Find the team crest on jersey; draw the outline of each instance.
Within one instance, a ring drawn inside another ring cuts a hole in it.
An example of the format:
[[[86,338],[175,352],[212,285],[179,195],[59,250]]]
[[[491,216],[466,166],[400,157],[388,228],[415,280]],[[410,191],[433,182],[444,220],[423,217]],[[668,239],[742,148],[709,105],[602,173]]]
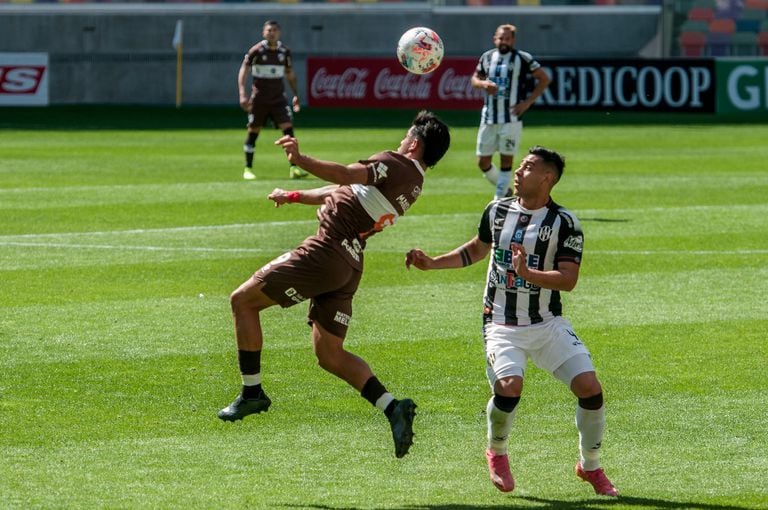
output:
[[[285,61],[285,55],[283,53],[279,53],[278,56],[278,61],[282,63]]]
[[[552,232],[552,228],[549,226],[543,226],[539,229],[538,233],[538,237],[542,242],[546,242],[547,241],[551,238]]]

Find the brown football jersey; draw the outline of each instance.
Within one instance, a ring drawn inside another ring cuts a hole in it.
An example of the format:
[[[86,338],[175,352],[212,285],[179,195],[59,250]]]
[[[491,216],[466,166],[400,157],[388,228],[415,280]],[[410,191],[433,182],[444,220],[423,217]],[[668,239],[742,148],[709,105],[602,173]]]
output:
[[[244,64],[251,68],[251,73],[253,77],[253,94],[257,103],[270,103],[284,100],[284,77],[287,69],[292,68],[292,62],[290,49],[278,41],[276,49],[270,49],[265,39],[251,47],[244,57]]]
[[[419,163],[393,151],[387,151],[373,155],[367,160],[359,161],[367,167],[368,175],[367,183],[341,186],[330,195],[318,211],[319,227],[317,236],[332,245],[353,267],[362,270],[363,262],[363,252],[368,237],[395,223],[413,204],[421,194],[424,178],[424,172]]]

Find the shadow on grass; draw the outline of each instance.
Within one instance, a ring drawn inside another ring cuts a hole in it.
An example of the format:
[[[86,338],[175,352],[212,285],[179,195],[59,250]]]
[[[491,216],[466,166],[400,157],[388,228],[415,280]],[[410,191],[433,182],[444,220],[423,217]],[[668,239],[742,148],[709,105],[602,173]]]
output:
[[[400,507],[385,506],[379,507],[365,507],[374,510],[381,508],[400,510],[497,510],[515,508],[513,509],[544,510],[568,510],[593,509],[620,507],[631,507],[655,509],[718,510],[751,510],[753,507],[676,501],[626,496],[615,499],[607,498],[596,498],[588,500],[574,501],[564,501],[533,497],[513,497],[497,504],[462,504],[408,505]],[[322,510],[364,510],[361,507],[331,506],[320,504],[304,504],[300,505],[286,505],[286,507],[301,508],[310,508]]]

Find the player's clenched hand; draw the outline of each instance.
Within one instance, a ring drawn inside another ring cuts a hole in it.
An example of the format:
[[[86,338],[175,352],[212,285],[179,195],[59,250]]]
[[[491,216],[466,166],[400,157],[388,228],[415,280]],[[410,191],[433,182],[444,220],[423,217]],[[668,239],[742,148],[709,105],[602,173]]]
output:
[[[276,145],[280,145],[284,150],[289,162],[296,164],[300,156],[298,140],[290,135],[284,135],[275,142]]]
[[[421,270],[426,270],[431,269],[433,259],[427,255],[420,249],[417,248],[410,250],[406,255],[405,265],[408,270],[412,265],[417,268]]]
[[[525,248],[520,244],[516,243],[512,243],[511,247],[512,255],[512,265],[514,270],[516,274],[524,278],[527,273],[528,268],[527,263],[527,256]]]
[[[297,96],[294,96],[292,100],[292,108],[295,113],[299,113],[301,109],[299,100]]]
[[[275,207],[278,207],[284,204],[289,202],[288,196],[286,191],[280,188],[276,188],[266,197],[275,202]]]

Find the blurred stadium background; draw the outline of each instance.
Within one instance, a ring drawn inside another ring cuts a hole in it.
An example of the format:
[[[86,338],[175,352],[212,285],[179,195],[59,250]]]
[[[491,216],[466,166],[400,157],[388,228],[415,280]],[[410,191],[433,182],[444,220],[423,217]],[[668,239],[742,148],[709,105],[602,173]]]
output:
[[[25,81],[48,94],[36,104],[56,105],[93,104],[173,105],[177,97],[177,54],[172,42],[178,21],[183,23],[182,93],[184,105],[236,105],[236,73],[244,51],[260,37],[262,23],[269,18],[281,21],[284,42],[293,50],[303,104],[313,106],[328,106],[313,95],[313,81],[326,61],[348,57],[360,63],[364,73],[378,73],[385,60],[392,63],[396,38],[407,28],[419,25],[434,27],[445,41],[450,76],[432,78],[452,80],[453,96],[462,95],[475,59],[490,46],[494,27],[505,21],[519,26],[518,46],[532,53],[552,74],[563,66],[542,106],[569,109],[594,106],[611,109],[612,103],[583,101],[599,91],[585,90],[585,81],[613,63],[633,67],[628,73],[617,69],[602,77],[602,88],[627,76],[638,79],[639,103],[618,105],[619,109],[647,109],[768,114],[763,76],[768,46],[768,0],[551,0],[335,1],[321,2],[294,0],[275,2],[206,1],[194,2],[111,2],[0,0],[0,69],[0,106],[20,102],[19,81],[9,84],[8,69],[22,64],[45,69],[38,81]],[[704,73],[705,106],[698,106],[681,97],[662,102],[651,100],[655,89],[686,93],[696,86],[696,73]],[[475,97],[458,98],[473,101],[457,108],[475,108],[479,104]],[[333,106],[356,107],[355,101],[337,101]],[[325,83],[339,83],[342,75],[325,77]],[[591,70],[576,69],[586,60]],[[38,56],[39,60],[25,60],[23,55]],[[721,95],[730,94],[723,109]],[[574,89],[577,99],[567,97]]]

